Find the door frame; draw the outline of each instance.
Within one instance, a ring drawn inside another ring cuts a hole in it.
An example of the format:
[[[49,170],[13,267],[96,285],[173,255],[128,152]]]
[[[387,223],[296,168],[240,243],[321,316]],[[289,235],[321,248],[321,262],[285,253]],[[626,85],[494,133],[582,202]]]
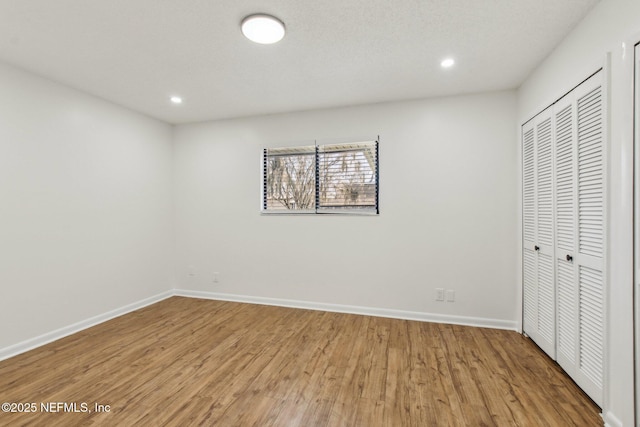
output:
[[[633,267],[632,278],[634,307],[633,311],[634,323],[634,390],[635,416],[636,424],[640,418],[640,35],[628,46],[632,47],[632,76],[633,88],[632,125],[633,147]]]

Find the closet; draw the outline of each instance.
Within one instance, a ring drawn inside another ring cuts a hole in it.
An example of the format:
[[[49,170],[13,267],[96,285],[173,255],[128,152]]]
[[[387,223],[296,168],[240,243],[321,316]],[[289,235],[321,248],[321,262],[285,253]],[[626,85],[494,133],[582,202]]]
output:
[[[598,405],[602,406],[603,396],[605,293],[604,267],[605,245],[605,101],[603,87],[603,72],[599,71],[522,126],[523,180],[523,331],[544,351],[555,360]]]

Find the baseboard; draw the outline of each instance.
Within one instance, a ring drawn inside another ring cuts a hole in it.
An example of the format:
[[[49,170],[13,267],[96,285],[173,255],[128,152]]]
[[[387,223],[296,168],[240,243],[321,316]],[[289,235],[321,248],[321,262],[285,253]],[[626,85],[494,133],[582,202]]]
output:
[[[174,295],[174,291],[170,290],[154,296],[132,303],[122,307],[84,320],[25,341],[0,349],[0,361],[4,360],[17,355],[44,345],[96,325],[163,300]]]
[[[605,427],[624,427],[622,421],[619,420],[612,412],[608,411],[607,410],[606,414],[603,414],[604,424]]]
[[[173,296],[177,296],[238,302],[334,312],[430,322],[500,329],[517,331],[518,326],[517,322],[495,319],[448,315],[359,306],[344,305],[263,297],[178,289],[174,289],[90,318],[4,348],[0,349],[0,361],[7,359],[112,319]],[[611,427],[620,427],[614,422],[610,423]]]
[[[175,296],[228,301],[277,306],[334,312],[365,315],[410,320],[480,327],[517,331],[518,326],[516,321],[510,321],[495,319],[438,314],[369,307],[334,304],[262,297],[179,289],[174,289]]]

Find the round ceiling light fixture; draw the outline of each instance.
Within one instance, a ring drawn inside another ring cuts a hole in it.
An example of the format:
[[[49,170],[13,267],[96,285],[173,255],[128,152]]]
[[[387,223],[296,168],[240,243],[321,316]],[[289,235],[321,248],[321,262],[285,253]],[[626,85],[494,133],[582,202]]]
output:
[[[285,27],[283,22],[272,16],[264,14],[254,14],[246,17],[242,20],[241,25],[242,33],[250,40],[256,43],[265,44],[272,44],[281,40],[285,34]]]
[[[447,58],[441,61],[441,67],[444,68],[448,68],[452,67],[455,63],[455,60],[452,58]]]
[[[183,101],[181,97],[177,96],[172,96],[171,95],[170,100],[173,104],[181,104]]]

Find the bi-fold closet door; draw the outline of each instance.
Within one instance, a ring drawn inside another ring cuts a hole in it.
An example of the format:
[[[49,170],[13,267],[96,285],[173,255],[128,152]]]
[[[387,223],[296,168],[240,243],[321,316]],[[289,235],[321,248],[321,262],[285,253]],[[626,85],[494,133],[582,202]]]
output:
[[[546,353],[555,359],[555,297],[553,251],[554,238],[553,215],[553,144],[552,107],[549,107],[523,126],[523,256],[524,288],[523,329]]]
[[[605,292],[604,274],[605,164],[605,134],[603,79],[602,72],[598,72],[523,126],[523,285],[523,330],[551,357],[557,362],[595,402],[602,406],[603,397]]]

